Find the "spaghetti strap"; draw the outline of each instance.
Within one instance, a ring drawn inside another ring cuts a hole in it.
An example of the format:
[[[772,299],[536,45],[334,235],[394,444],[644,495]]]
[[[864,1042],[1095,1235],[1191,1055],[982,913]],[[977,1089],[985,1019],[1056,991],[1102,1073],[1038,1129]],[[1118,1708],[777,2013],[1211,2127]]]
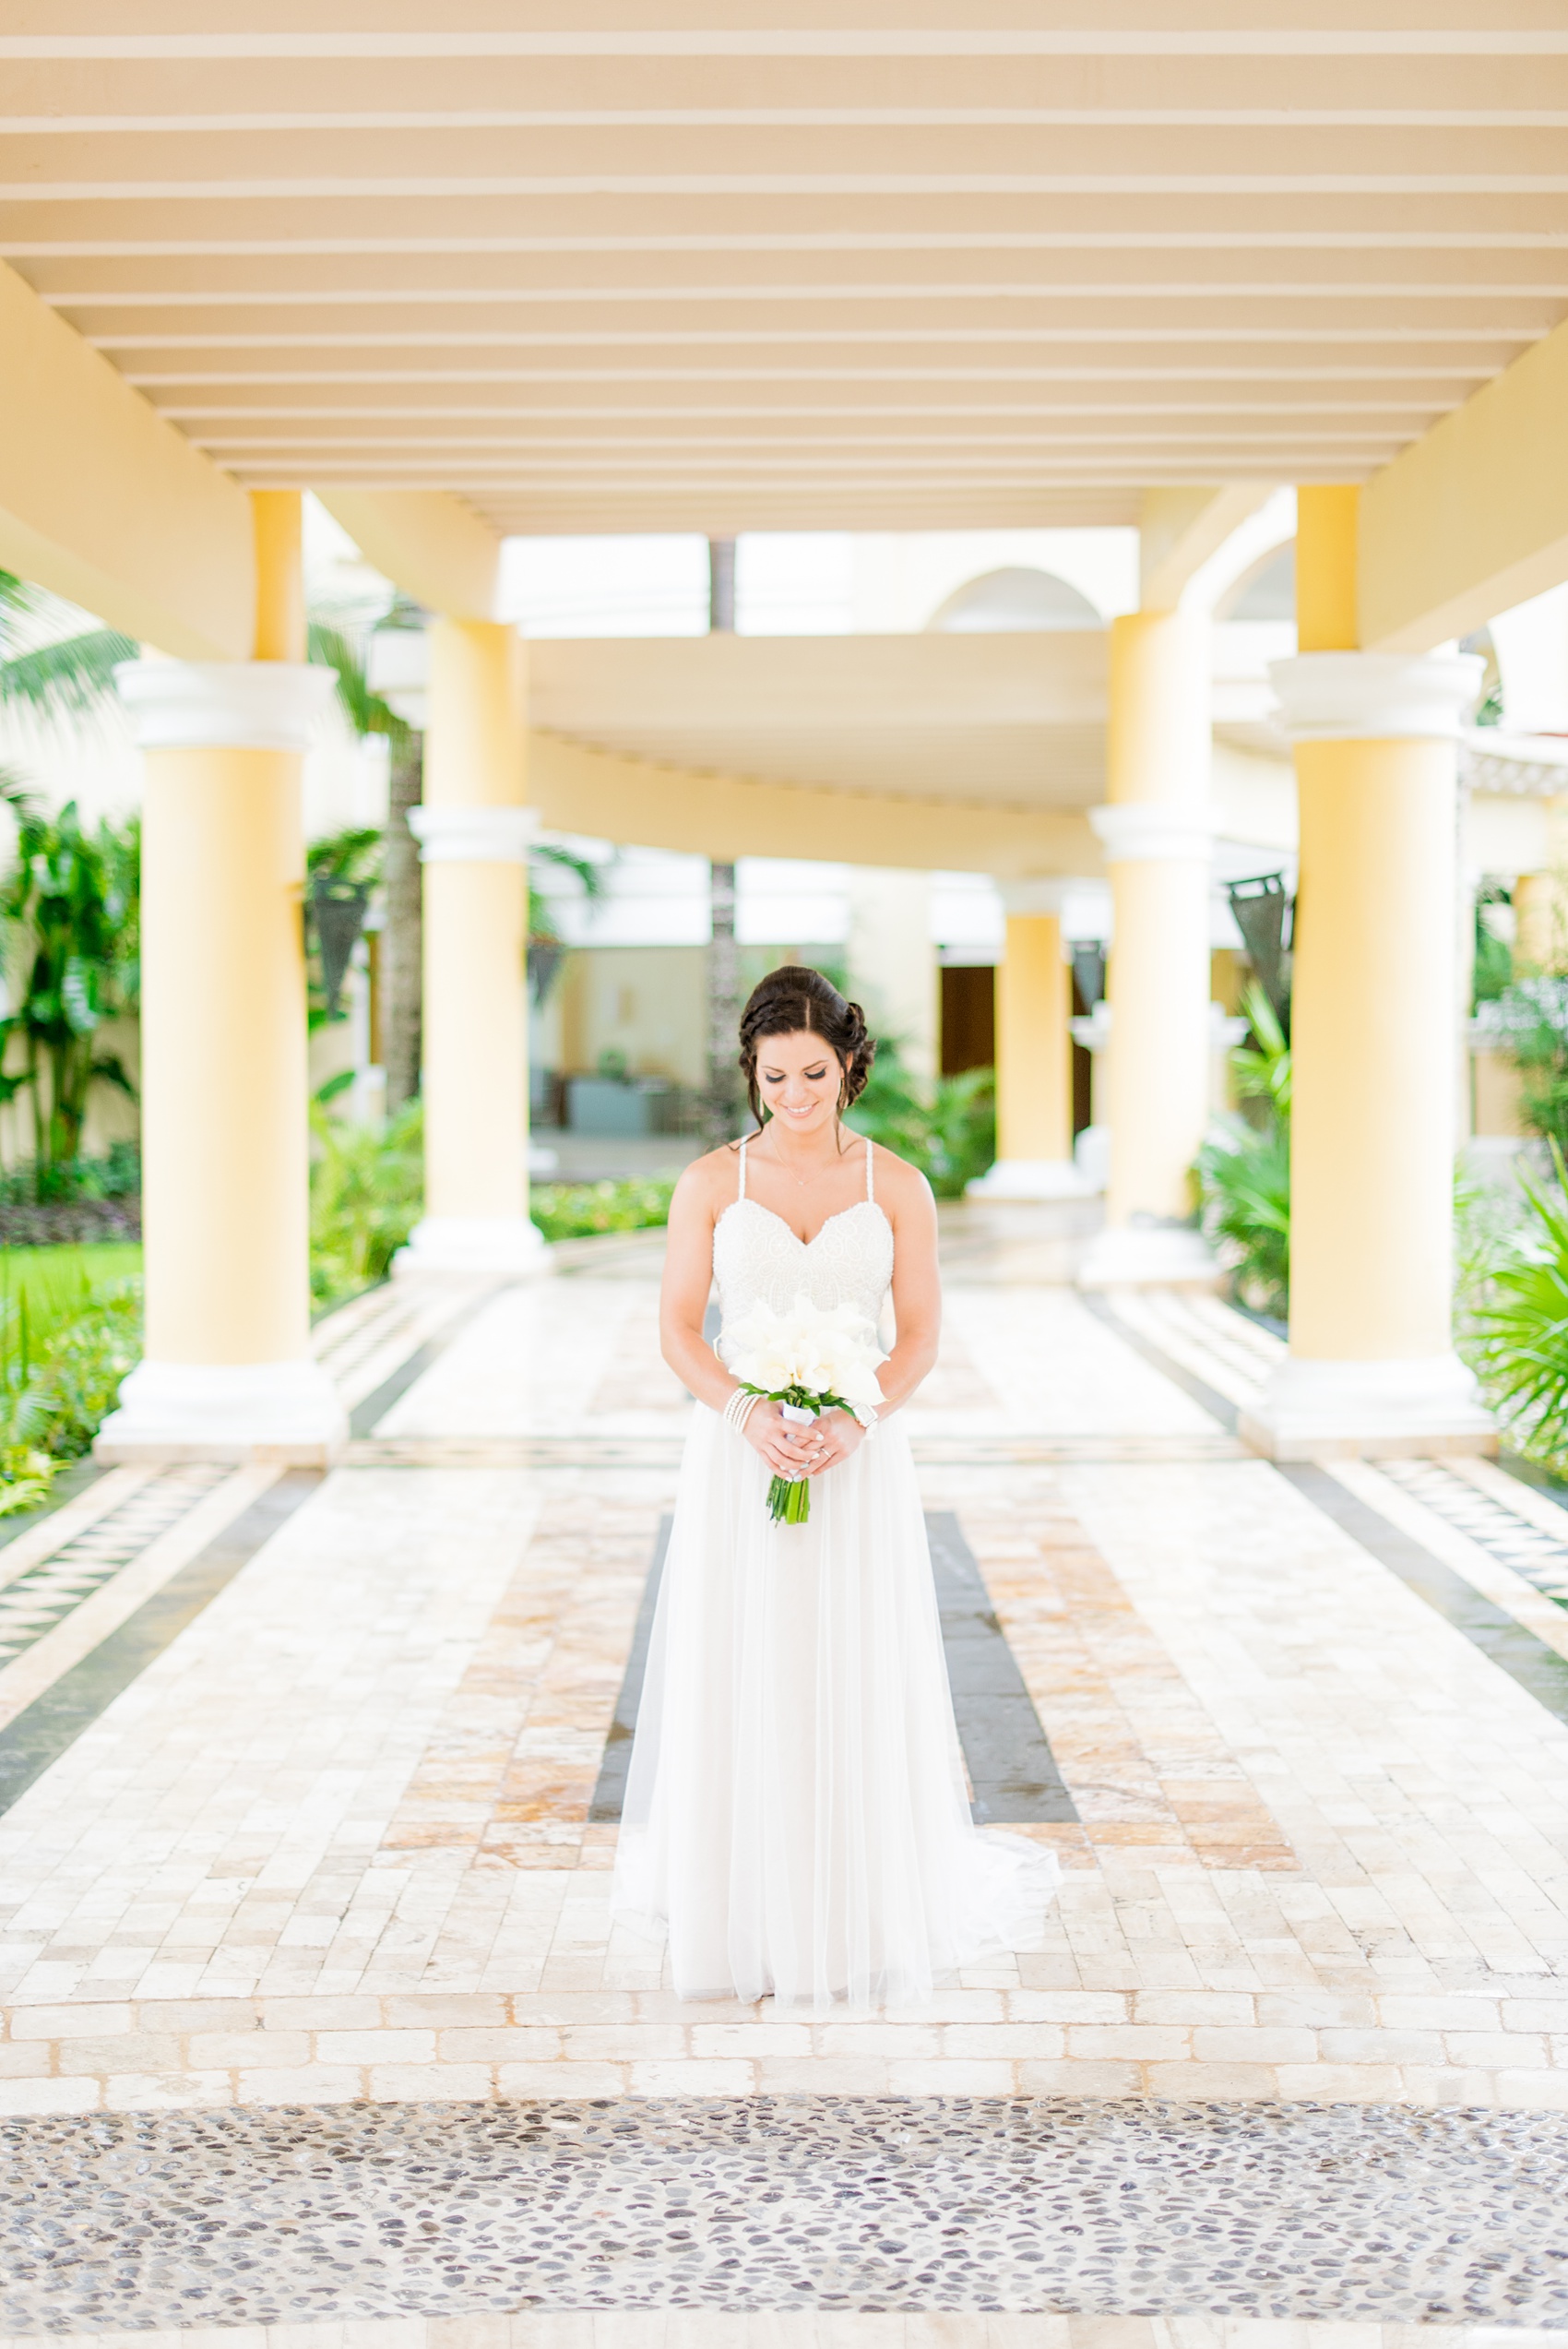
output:
[[[739,1145],[738,1157],[739,1168],[737,1198],[742,1201],[746,1196],[746,1142],[743,1139]]]
[[[865,1145],[866,1196],[867,1201],[874,1201],[873,1146],[872,1139],[867,1136]]]

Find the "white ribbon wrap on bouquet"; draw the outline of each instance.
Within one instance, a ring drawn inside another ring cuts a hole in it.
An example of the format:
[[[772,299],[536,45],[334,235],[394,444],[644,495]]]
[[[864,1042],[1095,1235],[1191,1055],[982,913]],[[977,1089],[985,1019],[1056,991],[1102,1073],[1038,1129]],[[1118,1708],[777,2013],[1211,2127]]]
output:
[[[821,1413],[784,1402],[779,1406],[781,1416],[789,1423],[799,1425],[812,1425]],[[788,1482],[798,1483],[802,1479],[787,1479]]]

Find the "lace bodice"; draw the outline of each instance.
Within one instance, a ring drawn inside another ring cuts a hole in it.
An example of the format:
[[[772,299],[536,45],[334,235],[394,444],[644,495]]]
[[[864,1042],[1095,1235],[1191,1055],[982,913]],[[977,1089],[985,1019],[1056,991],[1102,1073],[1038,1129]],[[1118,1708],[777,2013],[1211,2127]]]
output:
[[[892,1228],[873,1197],[872,1145],[866,1142],[866,1198],[828,1219],[808,1245],[780,1217],[746,1195],[745,1145],[739,1151],[738,1197],[717,1221],[713,1244],[714,1270],[723,1324],[730,1325],[763,1300],[780,1312],[788,1311],[802,1293],[825,1309],[852,1303],[873,1328],[880,1322],[892,1277],[894,1246]]]

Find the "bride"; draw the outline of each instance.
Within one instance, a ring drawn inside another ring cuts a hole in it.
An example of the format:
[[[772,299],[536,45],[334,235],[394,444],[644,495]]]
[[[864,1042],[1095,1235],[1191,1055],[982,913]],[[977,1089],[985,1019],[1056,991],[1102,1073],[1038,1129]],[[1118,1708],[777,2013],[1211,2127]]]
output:
[[[841,1116],[865,1085],[873,1052],[861,1013],[814,970],[788,965],[761,982],[742,1015],[740,1057],[757,1131],[689,1166],[673,1194],[661,1309],[663,1355],[695,1399],[631,1759],[613,1895],[616,1914],[665,1924],[677,1993],[814,2006],[917,2001],[964,1962],[1035,1941],[1058,1874],[1054,1857],[1022,1840],[980,1834],[970,1822],[920,1496],[900,1412],[935,1363],[941,1318],[934,1201],[918,1170],[845,1129]],[[845,1411],[796,1428],[767,1401],[755,1404],[739,1434],[721,1416],[738,1387],[703,1331],[712,1283],[729,1327],[762,1300],[782,1312],[803,1294],[822,1308],[852,1305],[874,1329],[891,1293],[897,1340],[878,1376],[885,1400],[868,1430]],[[774,1525],[765,1500],[773,1474],[813,1480],[808,1522]]]

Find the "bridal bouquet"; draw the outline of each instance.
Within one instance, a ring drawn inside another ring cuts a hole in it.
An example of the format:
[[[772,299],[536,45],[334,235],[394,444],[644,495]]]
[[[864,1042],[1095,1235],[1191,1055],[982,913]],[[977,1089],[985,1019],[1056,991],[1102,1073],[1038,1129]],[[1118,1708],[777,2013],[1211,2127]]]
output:
[[[780,1403],[785,1418],[798,1425],[811,1424],[825,1409],[845,1408],[863,1423],[871,1407],[884,1400],[874,1371],[885,1357],[867,1322],[850,1306],[822,1308],[802,1294],[789,1313],[780,1314],[761,1302],[724,1334],[722,1353],[729,1368],[745,1392]],[[775,1475],[769,1486],[767,1504],[773,1521],[800,1524],[810,1518],[810,1484],[806,1479],[792,1480]]]

